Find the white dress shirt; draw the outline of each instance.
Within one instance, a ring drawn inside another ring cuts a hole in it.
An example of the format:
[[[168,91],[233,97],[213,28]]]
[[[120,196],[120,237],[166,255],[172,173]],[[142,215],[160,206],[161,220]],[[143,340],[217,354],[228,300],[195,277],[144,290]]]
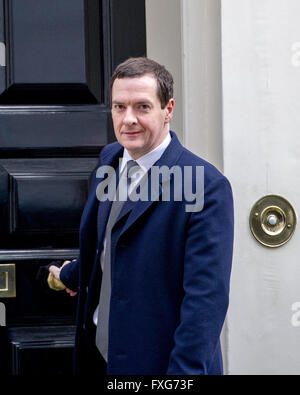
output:
[[[141,157],[135,160],[141,169],[134,174],[134,180],[132,180],[129,191],[129,194],[136,185],[140,182],[142,178],[154,164],[154,163],[158,161],[163,154],[165,150],[171,142],[171,136],[169,132],[166,137],[160,145],[153,150],[149,152]],[[124,169],[127,162],[131,160],[134,160],[129,153],[125,147],[120,169],[120,175]],[[101,253],[100,261],[102,270],[103,272],[104,264],[104,260],[106,245],[106,237],[103,244],[103,249]],[[98,314],[98,305],[93,316],[93,321],[97,326]]]

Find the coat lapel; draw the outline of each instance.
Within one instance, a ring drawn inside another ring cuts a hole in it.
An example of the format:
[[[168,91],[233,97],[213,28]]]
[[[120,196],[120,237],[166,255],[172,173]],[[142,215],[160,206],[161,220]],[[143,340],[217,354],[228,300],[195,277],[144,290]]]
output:
[[[85,208],[82,216],[80,228],[80,234],[89,239],[91,235],[95,235],[95,226],[97,226],[98,208],[101,212],[101,226],[98,232],[98,242],[104,239],[103,238],[105,227],[107,221],[111,206],[112,202],[108,200],[104,201],[99,201],[100,196],[97,197],[97,188],[101,182],[105,179],[105,177],[97,178],[96,175],[93,178],[93,182]],[[123,148],[120,144],[116,143],[116,148],[103,155],[99,163],[99,167],[103,165],[108,166],[114,167],[116,169],[119,163],[119,158],[122,157],[123,152]]]
[[[123,208],[116,222],[120,220],[129,213],[127,220],[120,234],[120,236],[127,231],[130,226],[156,201],[157,201],[162,193],[163,189],[163,183],[167,182],[171,178],[168,177],[161,180],[160,184],[150,200],[146,201],[142,201],[134,202],[130,200],[124,204]],[[166,149],[162,156],[154,165],[159,167],[162,166],[166,166],[170,168],[176,164],[179,158],[183,151],[183,148],[174,132],[171,132],[172,139],[169,145]],[[147,196],[151,196],[150,190],[151,186],[149,181],[150,177],[150,170],[147,174],[148,179],[148,183],[143,184],[145,188],[149,188]]]

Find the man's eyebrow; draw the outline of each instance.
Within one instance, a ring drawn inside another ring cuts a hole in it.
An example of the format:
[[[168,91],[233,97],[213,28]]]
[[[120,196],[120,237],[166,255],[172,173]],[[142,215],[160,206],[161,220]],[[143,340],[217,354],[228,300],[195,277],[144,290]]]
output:
[[[152,102],[148,99],[141,99],[137,101],[136,104],[143,104],[147,103],[148,104],[152,104]]]
[[[152,106],[154,104],[150,101],[152,100],[146,99],[140,99],[135,102],[134,101],[134,105],[136,105],[147,104]],[[125,101],[117,100],[113,100],[112,103],[112,105],[124,105],[125,103]]]

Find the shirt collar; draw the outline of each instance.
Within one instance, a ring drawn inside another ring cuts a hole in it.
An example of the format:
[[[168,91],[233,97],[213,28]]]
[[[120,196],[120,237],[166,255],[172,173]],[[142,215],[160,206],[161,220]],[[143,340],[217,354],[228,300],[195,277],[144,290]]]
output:
[[[158,161],[163,154],[166,148],[167,148],[171,141],[171,136],[169,132],[166,137],[160,145],[153,150],[142,156],[136,160],[135,160],[145,173],[154,165],[154,163]],[[122,172],[126,164],[129,160],[134,160],[129,153],[125,147],[122,160],[121,167],[121,172]]]

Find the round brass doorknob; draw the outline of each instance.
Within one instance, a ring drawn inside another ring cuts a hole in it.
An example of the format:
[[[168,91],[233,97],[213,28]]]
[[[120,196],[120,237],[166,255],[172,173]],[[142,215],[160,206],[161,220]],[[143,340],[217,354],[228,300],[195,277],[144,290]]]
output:
[[[256,202],[253,207],[250,214],[250,220],[249,218],[251,232],[258,242],[267,247],[280,247],[289,241],[295,231],[296,223],[296,214],[291,204],[287,200],[280,196],[276,195],[267,195]]]

